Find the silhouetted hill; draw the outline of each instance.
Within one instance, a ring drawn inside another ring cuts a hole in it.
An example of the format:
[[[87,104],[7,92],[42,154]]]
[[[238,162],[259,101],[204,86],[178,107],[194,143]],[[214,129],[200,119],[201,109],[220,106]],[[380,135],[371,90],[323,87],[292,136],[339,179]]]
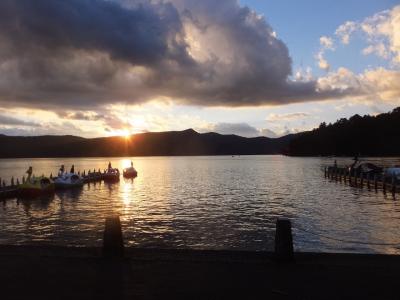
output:
[[[133,135],[128,139],[121,137],[110,137],[89,139],[72,136],[42,136],[30,137],[10,136],[0,135],[0,158],[6,158],[29,157],[64,157],[105,156],[159,156],[163,155],[167,156],[184,155],[241,155],[264,154],[277,154],[282,153],[288,147],[289,141],[294,137],[291,135],[274,139],[265,137],[247,138],[234,135],[223,135],[215,133],[206,133],[202,134],[198,133],[192,129],[181,131],[159,132],[152,132]]]
[[[290,141],[289,154],[296,156],[328,156],[332,155],[341,156],[352,156],[356,154],[364,156],[400,156],[400,107],[388,113],[381,114],[376,116],[363,116],[355,115],[348,119],[340,119],[336,123],[327,125],[323,122],[318,128],[308,132],[303,132]]]

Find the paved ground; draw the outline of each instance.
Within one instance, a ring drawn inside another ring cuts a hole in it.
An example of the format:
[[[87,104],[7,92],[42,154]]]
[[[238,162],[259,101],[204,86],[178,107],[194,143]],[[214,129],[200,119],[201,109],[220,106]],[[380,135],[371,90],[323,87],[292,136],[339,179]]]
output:
[[[0,250],[0,299],[194,299],[400,299],[400,256],[390,256],[331,254],[296,254],[296,262],[292,264],[280,264],[273,261],[269,253],[193,251],[128,249],[123,260],[106,260],[101,258],[99,249],[80,249],[2,246]]]

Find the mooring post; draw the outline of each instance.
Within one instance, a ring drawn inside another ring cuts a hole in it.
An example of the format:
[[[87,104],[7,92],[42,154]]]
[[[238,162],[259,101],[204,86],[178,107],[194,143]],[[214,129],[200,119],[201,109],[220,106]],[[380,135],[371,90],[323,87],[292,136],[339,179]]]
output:
[[[374,188],[376,192],[378,190],[377,175],[378,174],[374,174]]]
[[[109,258],[123,258],[124,253],[124,249],[122,231],[119,216],[107,217],[105,221],[105,226],[103,244],[103,256]]]
[[[368,171],[367,176],[367,188],[370,189],[370,174]]]
[[[392,194],[395,195],[396,193],[396,182],[394,174],[392,175],[391,188]]]
[[[383,193],[386,194],[386,179],[385,175],[382,175],[382,183]]]
[[[14,177],[12,177],[11,180],[11,186],[12,186],[16,185],[14,183]]]
[[[290,262],[294,260],[293,242],[291,226],[291,221],[288,219],[283,219],[281,218],[276,221],[275,245],[275,256],[278,261],[283,262]]]
[[[364,176],[364,172],[362,171],[360,171],[360,187],[363,188]]]
[[[325,165],[324,170],[324,177],[327,178],[327,168]]]

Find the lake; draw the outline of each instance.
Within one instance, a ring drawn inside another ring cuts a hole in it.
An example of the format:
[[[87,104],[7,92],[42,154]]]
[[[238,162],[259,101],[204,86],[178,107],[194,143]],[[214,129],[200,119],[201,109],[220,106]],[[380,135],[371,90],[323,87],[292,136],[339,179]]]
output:
[[[206,157],[144,157],[122,158],[0,159],[0,177],[8,182],[12,176],[20,178],[31,164],[36,175],[56,173],[62,163],[68,170],[73,163],[76,171],[105,169],[109,161],[120,170],[129,165],[131,159],[139,174],[134,180],[122,179],[116,184],[97,183],[86,184],[83,188],[66,191],[56,191],[54,196],[30,200],[9,199],[0,203],[0,244],[84,246],[101,246],[105,217],[114,214],[120,215],[126,247],[139,247],[247,250],[273,250],[275,223],[278,216],[292,219],[295,251],[332,252],[383,253],[400,254],[400,203],[389,194],[350,187],[324,178],[323,167],[334,162],[331,158],[297,158],[281,156],[210,156]],[[374,159],[379,163],[389,165],[400,162],[398,158],[385,159]],[[387,245],[351,244],[334,239],[350,240]],[[349,158],[338,159],[338,165],[351,163]]]

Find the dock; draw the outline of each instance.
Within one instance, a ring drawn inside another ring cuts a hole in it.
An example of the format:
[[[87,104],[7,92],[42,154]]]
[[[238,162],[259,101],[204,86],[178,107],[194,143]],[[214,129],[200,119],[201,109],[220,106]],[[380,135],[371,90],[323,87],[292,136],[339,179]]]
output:
[[[388,178],[383,175],[373,175],[373,176],[368,173],[357,172],[354,170],[351,172],[348,168],[331,166],[324,168],[324,177],[333,181],[342,183],[357,188],[367,188],[371,190],[380,191],[384,193],[390,193],[394,195],[400,192],[400,184],[399,180],[394,177]]]
[[[20,182],[17,178],[16,182],[13,177],[9,185],[7,185],[5,181],[0,179],[0,200],[4,200],[18,197],[18,186],[22,181],[22,184],[25,180],[24,176]],[[82,177],[85,184],[96,182],[100,182],[104,180],[105,176],[105,172],[101,172],[100,169],[97,171],[95,170],[86,172],[86,170],[83,171],[82,174],[80,172],[76,173]],[[54,179],[57,177],[53,177],[51,173],[49,177],[50,179]]]

